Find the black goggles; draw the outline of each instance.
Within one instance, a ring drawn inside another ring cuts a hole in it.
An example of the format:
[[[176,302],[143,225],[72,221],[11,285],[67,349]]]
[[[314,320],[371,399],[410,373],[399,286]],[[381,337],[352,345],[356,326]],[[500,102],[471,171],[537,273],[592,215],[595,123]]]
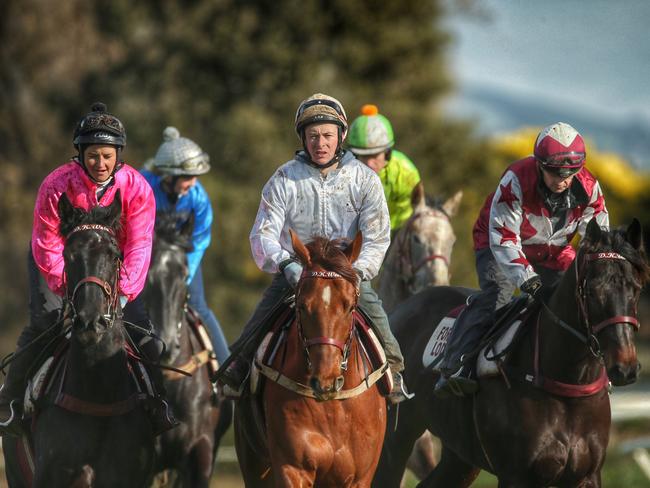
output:
[[[104,128],[114,131],[120,134],[124,134],[124,128],[121,122],[115,117],[109,114],[88,114],[82,121],[79,128],[80,132],[86,132]]]
[[[298,117],[302,115],[307,109],[314,106],[323,105],[331,108],[335,110],[337,114],[345,118],[345,116],[339,104],[331,100],[323,99],[316,99],[308,101],[302,104],[298,112]]]

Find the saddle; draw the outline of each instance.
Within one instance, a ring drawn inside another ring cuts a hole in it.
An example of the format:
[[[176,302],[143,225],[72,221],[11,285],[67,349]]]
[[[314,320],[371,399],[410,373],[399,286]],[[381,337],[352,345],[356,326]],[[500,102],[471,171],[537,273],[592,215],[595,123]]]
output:
[[[493,376],[499,374],[499,363],[505,360],[511,347],[516,343],[521,331],[521,326],[525,321],[537,308],[526,294],[513,299],[510,303],[502,307],[496,311],[492,320],[492,324],[482,338],[479,347],[471,351],[464,351],[465,357],[476,357],[475,369],[479,377]],[[424,368],[436,371],[443,358],[447,343],[457,319],[468,304],[464,304],[451,310],[436,326],[423,352],[422,361]]]
[[[259,392],[261,384],[261,371],[265,366],[270,367],[281,350],[287,338],[290,327],[294,326],[296,318],[293,302],[283,304],[275,315],[272,323],[257,349],[249,378],[250,393],[255,394]],[[372,329],[370,318],[359,309],[353,311],[354,328],[352,333],[356,335],[361,351],[362,361],[367,375],[385,366],[386,358],[383,347]],[[392,388],[392,376],[389,368],[385,368],[385,372],[377,382],[380,392],[384,395],[388,395]]]

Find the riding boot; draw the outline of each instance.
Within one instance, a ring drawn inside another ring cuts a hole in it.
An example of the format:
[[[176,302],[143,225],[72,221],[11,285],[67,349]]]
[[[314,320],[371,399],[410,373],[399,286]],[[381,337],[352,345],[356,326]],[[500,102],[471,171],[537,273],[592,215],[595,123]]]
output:
[[[150,419],[154,436],[159,435],[179,425],[179,421],[175,417],[171,407],[165,398],[166,392],[163,376],[161,369],[154,364],[144,364],[151,380],[154,391],[154,395],[146,400],[145,408],[149,414]],[[160,352],[156,345],[155,341],[144,339],[139,345],[141,351],[151,363],[155,363],[160,354]]]
[[[19,421],[22,417],[22,405],[27,381],[26,377],[40,352],[39,348],[32,344],[31,346],[21,349],[14,357],[10,365],[4,384],[0,390],[0,433],[5,434],[18,435],[20,431]]]
[[[235,357],[219,377],[218,381],[222,386],[222,391],[226,397],[237,398],[241,395],[244,385],[250,370],[249,362],[241,353]]]
[[[482,330],[472,319],[471,308],[473,304],[471,302],[466,309],[462,311],[457,319],[446,347],[442,363],[439,369],[441,374],[434,388],[434,393],[439,399],[448,398],[453,395],[461,397],[465,395],[470,395],[476,392],[478,388],[477,382],[470,377],[472,368],[462,353],[475,347],[476,338],[480,339],[481,335],[476,333]]]

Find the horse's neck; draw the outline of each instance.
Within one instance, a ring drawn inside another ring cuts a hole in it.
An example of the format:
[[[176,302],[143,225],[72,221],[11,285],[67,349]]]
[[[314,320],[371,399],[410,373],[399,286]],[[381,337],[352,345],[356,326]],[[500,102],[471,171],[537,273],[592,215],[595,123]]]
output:
[[[541,373],[556,380],[568,383],[584,383],[592,381],[597,377],[601,370],[601,364],[590,352],[589,347],[574,335],[559,324],[556,319],[559,319],[579,333],[586,336],[587,332],[576,299],[576,289],[577,285],[574,266],[570,266],[547,305],[553,314],[544,309],[540,311],[537,335],[539,343],[539,361]]]
[[[71,344],[66,366],[65,392],[88,401],[98,401],[107,402],[123,399],[125,395],[131,389],[131,381],[126,380],[130,377],[123,335],[126,331],[114,324],[113,329],[97,345],[84,348],[73,339]]]

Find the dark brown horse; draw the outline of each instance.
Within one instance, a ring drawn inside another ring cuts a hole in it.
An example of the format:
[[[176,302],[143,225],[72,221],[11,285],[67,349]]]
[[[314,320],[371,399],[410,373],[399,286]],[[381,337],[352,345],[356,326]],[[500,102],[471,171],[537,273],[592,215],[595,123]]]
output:
[[[31,425],[33,438],[32,484],[19,472],[18,466],[28,467],[15,446],[5,452],[8,476],[12,486],[55,487],[143,487],[150,479],[154,453],[152,429],[147,415],[141,406],[141,397],[134,383],[126,349],[127,335],[120,317],[117,286],[119,277],[121,255],[115,236],[120,220],[121,202],[119,191],[110,207],[96,207],[87,213],[71,205],[65,194],[59,200],[60,232],[66,238],[63,252],[67,290],[65,327],[71,335],[62,373],[39,402],[39,409]]]
[[[145,303],[156,332],[167,345],[160,362],[187,372],[189,377],[172,370],[164,370],[166,395],[180,423],[178,427],[162,434],[157,443],[157,456],[155,472],[171,470],[175,481],[174,486],[208,488],[220,439],[231,423],[232,417],[232,403],[217,397],[210,380],[208,364],[211,360],[211,354],[193,332],[188,321],[187,298],[187,252],[191,250],[191,236],[193,228],[193,216],[181,215],[174,213],[159,213],[156,218],[155,235],[151,263],[144,292]]]
[[[502,365],[504,375],[479,378],[479,391],[474,397],[439,399],[432,394],[436,376],[422,367],[424,349],[435,327],[451,309],[463,303],[471,290],[446,287],[432,288],[409,299],[390,316],[407,361],[407,381],[416,398],[403,404],[397,431],[388,433],[375,481],[377,487],[397,487],[413,443],[426,427],[441,439],[443,447],[440,463],[419,487],[468,487],[482,468],[498,476],[500,488],[531,487],[601,487],[600,471],[605,459],[611,419],[607,379],[615,385],[626,385],[636,380],[639,367],[634,344],[634,334],[639,325],[636,315],[640,289],[648,279],[649,271],[642,245],[640,224],[635,219],[626,231],[604,231],[592,220],[588,226],[574,263],[565,274],[549,302],[522,324],[522,334]]]
[[[305,268],[296,292],[296,320],[288,331],[283,350],[278,352],[269,367],[262,371],[266,378],[261,395],[262,413],[255,408],[256,398],[242,397],[235,407],[235,428],[237,453],[247,487],[267,486],[284,487],[310,486],[333,487],[369,487],[380,455],[386,420],[386,402],[370,377],[367,384],[363,379],[368,377],[367,364],[362,362],[359,342],[353,328],[353,315],[358,297],[357,276],[351,265],[359,255],[362,239],[361,234],[344,250],[340,250],[338,243],[318,237],[305,246],[292,232],[293,250]]]

